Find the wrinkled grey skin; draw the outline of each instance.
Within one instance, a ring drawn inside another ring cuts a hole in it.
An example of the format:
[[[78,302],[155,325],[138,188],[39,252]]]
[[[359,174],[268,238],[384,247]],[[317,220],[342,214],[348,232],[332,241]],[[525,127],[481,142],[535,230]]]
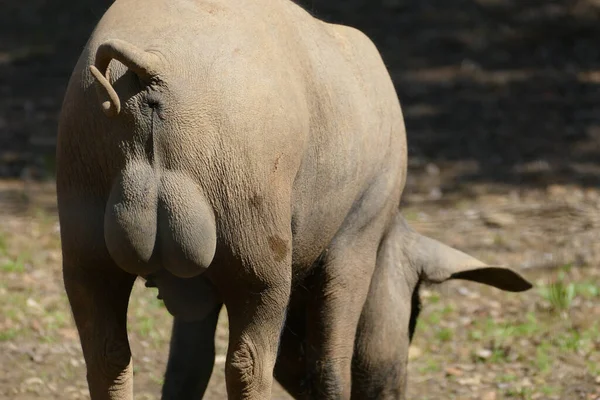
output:
[[[181,371],[177,356],[190,343],[190,353],[208,355],[215,351],[205,339],[211,336],[220,304],[228,309],[230,334],[226,365],[227,393],[231,399],[269,399],[279,347],[282,370],[292,376],[298,371],[308,377],[294,390],[312,398],[346,398],[363,390],[401,394],[405,378],[374,381],[369,376],[382,376],[382,370],[402,368],[407,324],[394,324],[392,318],[409,319],[408,302],[419,280],[441,281],[454,277],[474,280],[509,290],[526,290],[530,285],[510,269],[487,268],[481,263],[407,231],[397,214],[406,175],[406,146],[403,118],[393,85],[375,46],[361,33],[351,28],[319,22],[289,0],[117,0],[104,15],[84,49],[71,78],[60,116],[57,155],[57,185],[63,256],[63,278],[83,348],[91,399],[133,399],[132,364],[126,326],[127,303],[134,280],[139,276],[156,286],[169,311],[183,324],[199,323],[202,340],[196,343],[184,332],[199,330],[175,327],[170,370]],[[387,287],[388,295],[403,299],[383,306],[368,296],[372,284]],[[288,315],[290,327],[301,324],[305,334],[299,343],[283,325]],[[378,348],[398,341],[397,355]],[[207,371],[213,362],[206,356],[197,361]],[[393,282],[388,274],[401,276]]]
[[[382,240],[367,299],[363,307],[356,334],[352,364],[352,399],[404,399],[406,394],[408,351],[420,310],[419,287],[424,282],[439,283],[449,279],[464,279],[490,284],[506,291],[525,291],[531,286],[509,269],[487,266],[481,262],[463,253],[413,231],[398,213],[392,226]],[[163,389],[163,399],[197,399],[202,398],[212,371],[214,356],[214,335],[216,327],[216,318],[209,318],[198,323],[188,324],[174,323],[171,351]],[[283,332],[280,351],[275,368],[275,377],[294,398],[309,398],[309,375],[306,368],[307,329],[306,324],[306,302],[312,291],[303,283],[295,289]],[[173,347],[173,342],[181,341],[190,338],[186,346]],[[211,345],[209,352],[198,347],[199,342]]]

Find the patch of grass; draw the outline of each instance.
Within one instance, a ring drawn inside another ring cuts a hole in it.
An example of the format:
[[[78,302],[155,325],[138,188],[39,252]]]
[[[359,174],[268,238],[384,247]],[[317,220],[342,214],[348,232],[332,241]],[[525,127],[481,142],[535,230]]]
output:
[[[39,339],[42,343],[51,344],[55,343],[57,342],[57,338],[53,336],[44,334],[46,335],[41,335]]]
[[[523,400],[530,400],[534,398],[534,391],[532,388],[526,387],[521,387],[519,388],[511,388],[507,390],[506,389],[505,396],[508,398],[513,398]]]
[[[433,373],[440,372],[442,369],[441,365],[434,360],[433,359],[429,359],[424,366],[419,367],[419,372],[422,373]]]
[[[512,398],[524,400],[537,399],[546,397],[540,397],[540,395],[545,396],[550,396],[558,394],[560,390],[554,386],[548,385],[543,385],[535,388],[531,387],[523,387],[513,388],[509,389],[504,393],[507,398]]]
[[[477,329],[472,329],[469,333],[468,335],[469,339],[476,341],[481,340],[483,337],[483,333],[481,330]]]
[[[598,363],[594,361],[586,361],[587,369],[592,376],[600,376],[600,363]]]
[[[136,316],[135,321],[132,325],[132,329],[141,337],[146,339],[153,343],[157,342],[161,340],[161,330],[159,326],[160,325],[157,319],[154,315],[142,314]]]
[[[144,337],[150,336],[154,330],[155,326],[155,322],[153,318],[149,316],[140,319],[137,327],[140,334]]]
[[[441,314],[439,311],[435,311],[431,313],[427,319],[427,323],[430,325],[438,325],[441,321]]]
[[[557,336],[556,341],[557,347],[562,351],[578,351],[582,343],[581,333],[574,329],[570,329],[570,330],[561,334]]]
[[[441,315],[446,316],[452,314],[455,310],[453,306],[451,305],[446,305],[441,311]]]
[[[51,212],[41,206],[34,206],[30,212],[33,217],[42,231],[46,232],[54,227],[57,221],[57,215]]]
[[[22,254],[16,258],[17,259],[7,261],[1,265],[1,270],[4,272],[14,272],[21,273],[25,271],[25,258]]]
[[[150,298],[149,303],[150,306],[155,309],[166,309],[163,300],[157,299],[158,289],[153,289],[153,297]]]
[[[64,328],[69,325],[71,321],[70,319],[70,315],[65,312],[61,310],[55,310],[49,313],[45,319],[45,323],[46,327],[49,331],[54,331],[59,329]]]
[[[439,341],[446,342],[450,341],[454,338],[454,333],[452,329],[448,328],[442,328],[436,332],[436,337]]]
[[[161,386],[164,384],[164,377],[165,376],[161,375],[150,374],[150,379],[157,384]]]
[[[559,393],[560,391],[560,389],[554,386],[549,385],[545,385],[539,388],[541,393],[542,393],[545,395],[554,395]]]
[[[432,304],[438,304],[441,298],[439,294],[440,293],[435,292],[431,294],[431,296],[427,299],[427,303],[428,302]]]
[[[8,245],[6,237],[4,233],[0,232],[0,256],[4,255],[6,254],[8,249]]]
[[[494,246],[499,247],[503,247],[507,245],[507,242],[503,235],[499,234],[496,234],[493,238],[493,242]]]
[[[502,383],[508,383],[516,381],[518,377],[516,375],[512,374],[502,374],[504,375],[500,375],[497,380]]]
[[[571,308],[572,303],[576,296],[577,292],[577,288],[575,282],[566,282],[566,276],[571,266],[566,264],[558,274],[554,281],[546,285],[539,288],[539,292],[543,299],[547,300],[554,312],[563,313],[567,311]]]
[[[535,334],[539,333],[542,328],[540,322],[536,316],[534,312],[529,312],[526,316],[527,321],[519,324],[514,325],[513,332],[514,336],[519,337],[528,337]]]
[[[600,286],[598,283],[590,282],[580,282],[575,284],[575,290],[576,294],[581,296],[589,300],[594,299],[600,297]]]
[[[80,368],[79,366],[75,366],[69,363],[67,363],[61,366],[63,367],[60,370],[60,377],[65,380],[70,381],[72,381],[76,379],[80,374]]]
[[[539,289],[543,298],[549,302],[553,310],[559,312],[567,311],[571,306],[572,302],[575,297],[576,292],[574,283],[569,283],[567,284],[561,280],[554,281],[547,286]]]
[[[571,309],[573,302],[576,298],[581,298],[589,300],[594,300],[600,297],[600,286],[598,283],[589,281],[579,282],[567,282],[567,275],[569,268],[568,266],[560,271],[556,279],[547,285],[539,288],[539,292],[542,298],[549,303],[553,312],[559,313],[565,318],[567,312]]]
[[[419,213],[416,211],[409,210],[405,210],[402,214],[407,221],[409,222],[413,222],[418,220],[419,218]]]
[[[538,319],[534,313],[529,313],[525,316],[525,320],[520,322],[505,321],[498,321],[494,318],[490,317],[480,320],[476,320],[474,325],[468,333],[469,340],[473,343],[479,342],[479,347],[488,349],[492,352],[486,357],[474,357],[476,361],[482,363],[490,363],[499,364],[512,362],[517,359],[526,359],[530,349],[524,349],[520,342],[523,340],[529,341],[547,333],[548,326]]]
[[[5,318],[12,321],[17,321],[19,317],[19,312],[14,308],[9,308],[7,309],[3,309],[2,312]]]
[[[493,331],[493,335],[496,341],[503,343],[507,341],[516,336],[516,327],[509,324],[498,324],[497,328]]]
[[[552,346],[547,342],[542,342],[536,349],[536,358],[535,362],[537,369],[546,374],[550,369],[553,363],[552,350]]]
[[[426,319],[425,323],[428,325],[439,325],[442,320],[446,317],[450,315],[455,311],[453,305],[447,305],[440,310],[432,310],[428,317]],[[421,319],[418,320],[421,321]]]
[[[11,340],[15,338],[20,334],[20,330],[15,328],[12,328],[1,331],[0,332],[0,342],[3,341],[7,341]]]
[[[600,336],[599,322],[595,322],[592,326],[584,330],[580,330],[573,328],[559,337],[559,346],[561,343],[563,349],[575,351],[579,353],[588,355],[593,354],[596,350]]]
[[[520,334],[524,331],[532,329],[529,323],[521,325],[512,325],[511,323],[497,322],[494,318],[490,317],[483,321],[482,328],[478,333],[479,339],[491,340],[497,343],[505,343],[510,339]]]

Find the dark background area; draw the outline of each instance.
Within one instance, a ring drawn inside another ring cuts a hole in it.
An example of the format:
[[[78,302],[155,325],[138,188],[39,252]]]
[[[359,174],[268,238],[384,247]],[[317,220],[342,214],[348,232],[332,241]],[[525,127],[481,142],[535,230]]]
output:
[[[324,20],[355,26],[369,35],[379,48],[394,80],[405,113],[412,175],[431,170],[441,171],[444,192],[462,190],[475,183],[544,187],[551,183],[573,183],[588,186],[600,184],[600,90],[600,0],[561,1],[511,0],[306,0],[304,7]],[[68,1],[23,0],[3,3],[0,15],[0,177],[26,177],[42,178],[51,174],[52,169],[58,112],[70,73],[83,46],[110,1],[106,0]]]

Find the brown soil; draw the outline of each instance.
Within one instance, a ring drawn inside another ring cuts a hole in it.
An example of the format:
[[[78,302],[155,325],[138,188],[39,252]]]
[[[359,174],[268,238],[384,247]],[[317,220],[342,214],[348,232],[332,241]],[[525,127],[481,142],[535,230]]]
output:
[[[524,294],[508,294],[467,282],[454,282],[422,290],[425,306],[411,351],[410,374],[410,398],[429,399],[597,399],[600,395],[600,273],[596,252],[578,253],[573,243],[582,243],[582,249],[591,249],[586,243],[598,243],[598,229],[583,210],[597,209],[600,191],[588,189],[586,193],[555,188],[558,194],[527,192],[520,195],[481,195],[476,198],[451,201],[414,202],[408,197],[405,214],[417,229],[493,263],[510,264],[536,283],[536,288]],[[87,397],[84,364],[62,284],[58,231],[52,183],[26,185],[18,180],[0,184],[0,274],[2,278],[0,286],[0,398],[15,399],[54,398],[78,399]],[[130,303],[129,328],[135,362],[136,399],[158,399],[168,347],[171,318],[153,290],[137,283]],[[227,340],[227,322],[224,314],[216,338],[218,347],[217,365],[207,397],[211,399],[225,398],[223,366]],[[546,294],[554,281],[559,283],[558,288],[574,287],[573,297],[563,303]],[[273,398],[289,398],[277,386]],[[586,263],[563,268],[570,261]],[[549,255],[561,254],[559,261]]]

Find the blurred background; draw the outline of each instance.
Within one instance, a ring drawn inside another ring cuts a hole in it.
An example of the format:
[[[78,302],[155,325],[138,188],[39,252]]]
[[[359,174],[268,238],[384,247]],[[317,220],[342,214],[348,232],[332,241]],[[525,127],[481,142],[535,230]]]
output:
[[[470,284],[456,282],[424,290],[425,310],[411,355],[410,398],[504,399],[600,399],[600,289],[598,264],[600,259],[600,0],[306,0],[300,5],[319,18],[360,28],[376,43],[392,76],[404,111],[409,147],[409,178],[403,201],[404,216],[420,231],[488,261],[514,266],[536,282],[538,287],[524,295],[505,294]],[[106,0],[23,0],[0,5],[0,308],[0,399],[86,398],[85,371],[61,282],[59,241],[53,178],[57,119],[67,81],[84,44],[110,2]],[[136,360],[136,384],[140,398],[158,398],[168,343],[170,318],[152,291],[136,286],[131,306],[130,329]],[[218,357],[209,399],[223,397],[222,356]],[[223,355],[227,335],[225,315],[218,338]],[[278,388],[274,398],[286,398]]]

